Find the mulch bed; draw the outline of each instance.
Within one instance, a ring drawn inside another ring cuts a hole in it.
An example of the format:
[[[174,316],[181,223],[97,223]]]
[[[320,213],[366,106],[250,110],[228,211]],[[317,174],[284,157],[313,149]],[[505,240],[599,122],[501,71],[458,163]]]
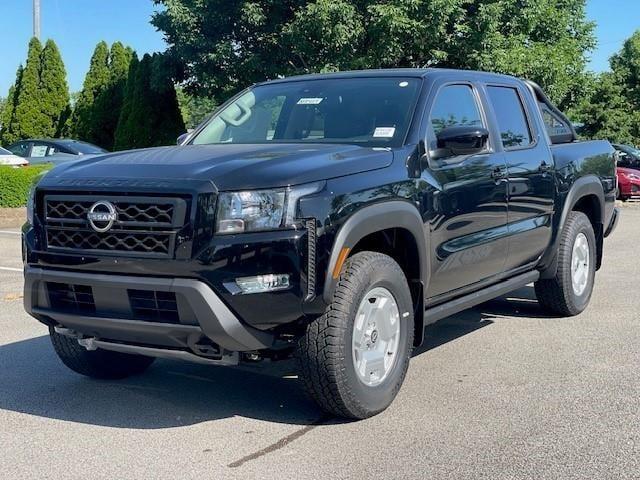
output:
[[[0,229],[5,228],[17,228],[21,227],[26,220],[26,210],[23,206],[19,208],[0,208]]]

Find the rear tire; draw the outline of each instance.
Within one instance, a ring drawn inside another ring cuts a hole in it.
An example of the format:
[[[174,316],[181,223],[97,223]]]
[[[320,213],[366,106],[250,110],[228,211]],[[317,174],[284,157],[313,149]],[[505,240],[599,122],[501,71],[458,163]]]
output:
[[[573,316],[582,312],[587,306],[590,300],[594,284],[596,259],[596,240],[592,225],[587,216],[581,212],[571,211],[562,231],[557,254],[558,262],[557,271],[555,277],[550,279],[543,279],[535,282],[535,291],[539,304],[546,309],[561,316]]]
[[[309,324],[304,335],[298,341],[296,352],[303,381],[311,396],[323,410],[335,416],[357,419],[370,417],[384,410],[392,403],[404,380],[412,351],[414,331],[413,304],[406,278],[401,268],[391,257],[375,252],[356,253],[346,261],[335,290],[332,301],[323,315]]]
[[[50,328],[50,338],[55,351],[62,362],[70,369],[79,374],[98,379],[120,379],[143,373],[153,362],[156,358],[109,351],[101,349],[90,351],[79,345],[76,339],[59,334]]]

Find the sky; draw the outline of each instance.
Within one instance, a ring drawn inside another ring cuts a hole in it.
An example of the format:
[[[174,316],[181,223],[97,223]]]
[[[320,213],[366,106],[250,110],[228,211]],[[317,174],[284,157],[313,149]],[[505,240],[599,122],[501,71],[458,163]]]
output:
[[[74,92],[80,90],[89,64],[90,57],[96,44],[103,39],[109,43],[119,40],[135,49],[140,56],[145,53],[164,50],[166,46],[161,33],[157,32],[148,22],[155,6],[151,0],[41,0],[42,39],[52,38],[58,43],[67,70],[70,89]],[[596,50],[591,54],[590,69],[598,72],[608,69],[608,58],[619,50],[624,40],[640,27],[640,0],[587,0],[587,13],[589,18],[597,23],[596,36],[599,42]],[[28,41],[32,34],[32,0],[0,0],[0,16],[2,28],[2,39],[0,43],[0,96],[6,96],[10,85],[14,82],[16,69],[26,58]]]

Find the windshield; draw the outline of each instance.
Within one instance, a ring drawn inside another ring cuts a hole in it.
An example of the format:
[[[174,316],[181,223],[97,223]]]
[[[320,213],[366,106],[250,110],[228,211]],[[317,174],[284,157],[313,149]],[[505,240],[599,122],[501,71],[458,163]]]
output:
[[[385,78],[366,78],[326,79],[269,84],[258,86],[247,91],[214,115],[207,125],[192,140],[191,144],[202,144],[293,143],[336,143],[355,144],[371,147],[390,147],[402,145],[411,120],[421,80],[414,78],[389,77]]]
[[[639,160],[640,158],[640,150],[637,149],[630,146],[625,145],[620,149],[631,155],[637,160]]]
[[[11,155],[13,154],[9,151],[1,147],[0,148],[0,155]]]

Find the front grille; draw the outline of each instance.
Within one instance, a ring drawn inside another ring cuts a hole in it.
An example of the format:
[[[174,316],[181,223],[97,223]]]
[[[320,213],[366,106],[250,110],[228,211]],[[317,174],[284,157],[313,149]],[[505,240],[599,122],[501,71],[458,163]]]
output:
[[[51,282],[47,282],[47,289],[50,303],[52,308],[57,311],[72,313],[78,313],[93,314],[96,310],[92,289],[90,286],[59,283]]]
[[[44,195],[44,217],[48,250],[57,250],[85,252],[97,252],[162,257],[170,257],[173,253],[177,232],[186,223],[187,201],[180,198],[116,196],[92,196]],[[88,219],[89,213],[96,202],[110,202],[116,215],[115,219],[109,226],[107,221],[94,221],[94,227]],[[99,231],[108,226],[106,231]]]
[[[145,253],[168,254],[171,242],[171,235],[159,233],[141,233],[113,232],[99,233],[88,231],[68,230],[53,228],[47,228],[47,243],[49,247],[64,249],[83,250],[101,250]]]
[[[173,204],[134,203],[126,202],[113,203],[121,223],[141,223],[153,225],[165,225],[170,226],[172,221],[174,208]],[[46,216],[48,221],[67,220],[86,221],[88,213],[91,207],[95,202],[91,201],[74,201],[54,200],[48,199],[46,205]]]
[[[134,319],[153,322],[170,323],[179,323],[179,315],[175,293],[171,292],[143,290],[128,289],[129,302]]]

